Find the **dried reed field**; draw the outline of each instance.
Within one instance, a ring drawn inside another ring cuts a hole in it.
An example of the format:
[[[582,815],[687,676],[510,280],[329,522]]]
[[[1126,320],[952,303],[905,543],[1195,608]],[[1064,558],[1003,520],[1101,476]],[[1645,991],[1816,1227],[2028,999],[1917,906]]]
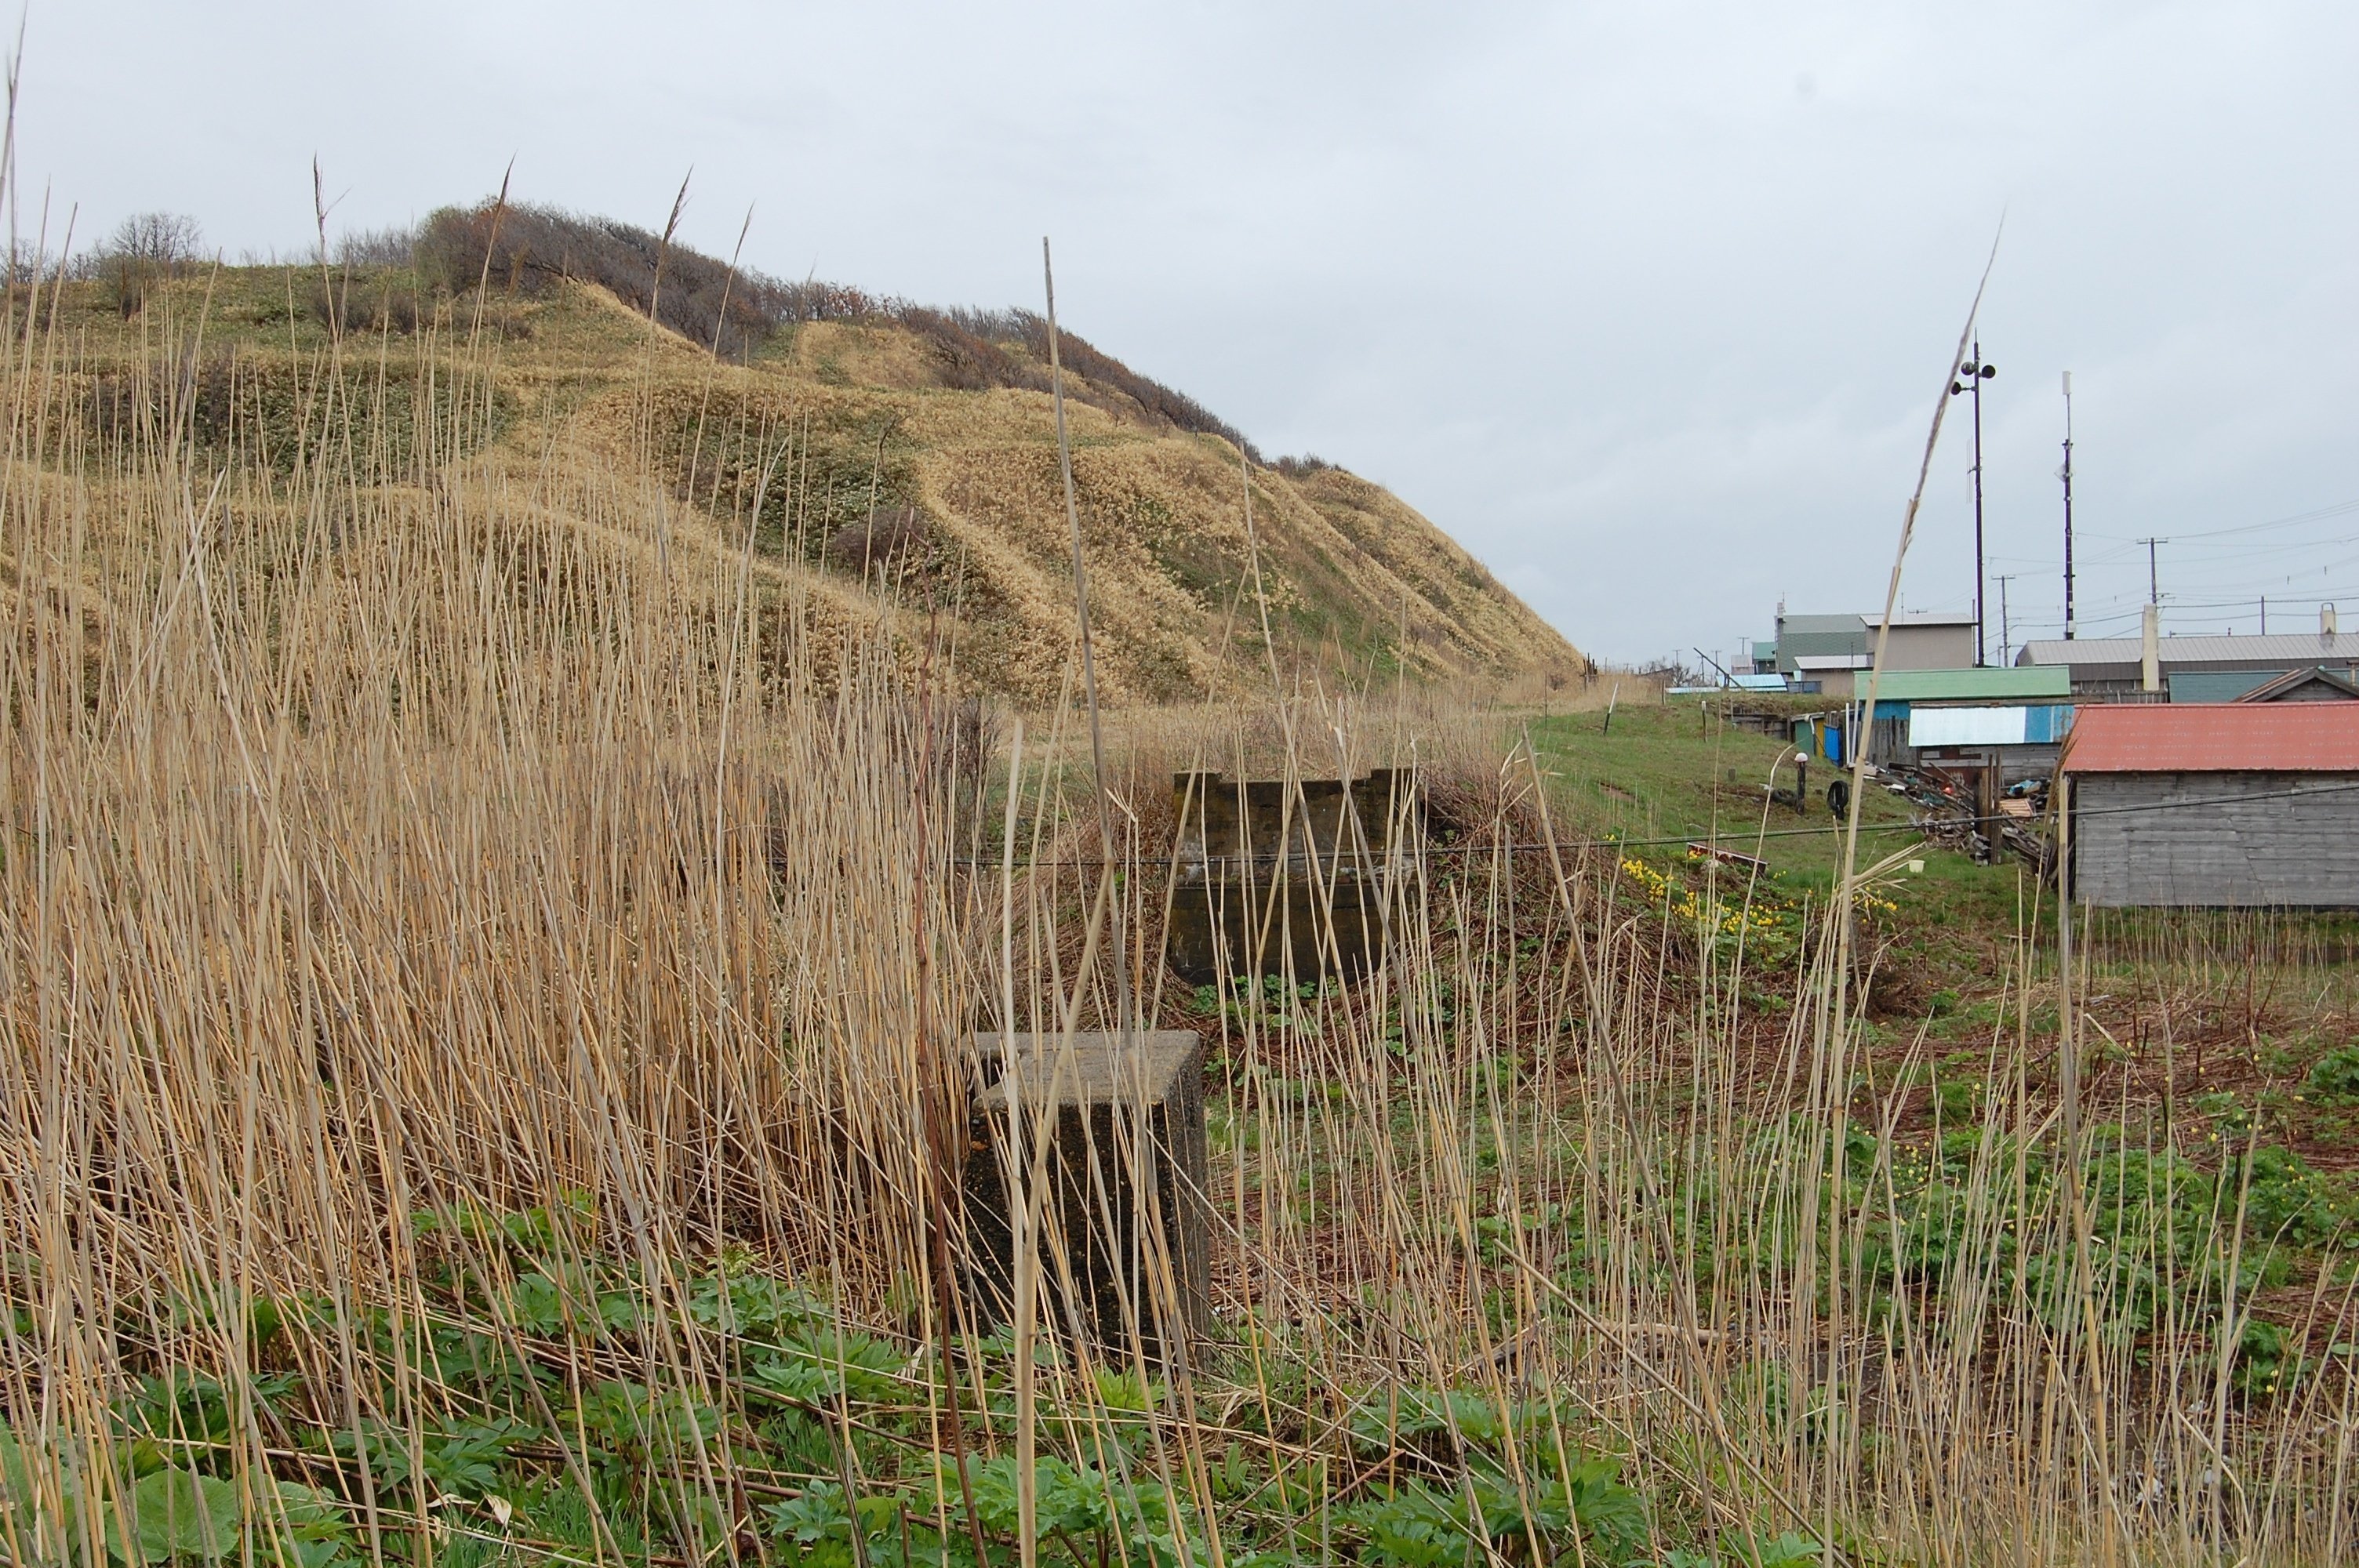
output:
[[[0,893],[0,1552],[11,1563],[1112,1564],[2335,1563],[2353,1550],[2353,1277],[2340,1197],[2273,1159],[2268,1119],[2199,1120],[2093,1063],[2076,1147],[2059,1123],[2053,914],[2034,886],[1996,956],[1971,1093],[1939,1076],[1919,1022],[1865,1013],[1897,860],[1789,901],[1731,867],[1669,868],[1567,821],[1521,719],[1402,681],[1321,686],[1271,665],[1262,693],[1106,712],[1104,812],[1071,647],[1052,700],[974,700],[948,611],[845,616],[806,578],[756,571],[768,457],[712,527],[680,499],[662,455],[654,381],[621,441],[496,442],[496,339],[454,311],[397,357],[381,325],[304,360],[277,424],[194,438],[202,297],[169,295],[131,324],[136,351],[100,361],[19,296],[5,367]],[[966,1161],[1000,1158],[1034,1210],[1049,1120],[1027,1106],[998,1150],[970,1139],[969,1036],[1156,1026],[1204,1035],[1212,1322],[1180,1355],[1156,1353],[1143,1329],[1174,1275],[1153,1257],[1115,1334],[1091,1334],[1057,1305],[1086,1238],[1040,1222],[1020,1255],[1012,1324],[978,1311],[959,1191]],[[1433,825],[1372,865],[1382,960],[1350,981],[1296,972],[1184,987],[1160,965],[1180,771],[1326,779],[1416,768]],[[2225,944],[2180,929],[2084,936],[2078,989],[2213,983]],[[2342,984],[2341,956],[2270,916],[2228,966],[2288,995]]]

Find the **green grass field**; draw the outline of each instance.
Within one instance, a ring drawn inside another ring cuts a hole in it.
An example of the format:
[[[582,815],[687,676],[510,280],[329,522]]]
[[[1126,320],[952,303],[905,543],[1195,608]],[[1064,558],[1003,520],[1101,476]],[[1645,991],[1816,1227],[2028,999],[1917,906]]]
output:
[[[2088,911],[2080,925],[2094,1071],[2116,1099],[2115,1115],[2165,1106],[2200,1120],[2204,1140],[2260,1126],[2321,1168],[2359,1163],[2358,1068],[2353,1068],[2354,950],[2359,950],[2359,919],[2330,912]],[[1686,845],[1707,840],[1767,863],[1755,886],[1778,898],[1822,901],[1839,871],[1843,840],[1823,795],[1838,770],[1820,759],[1811,766],[1807,806],[1765,799],[1773,765],[1780,791],[1792,789],[1791,745],[1727,723],[1704,699],[1622,706],[1608,727],[1599,710],[1536,718],[1528,732],[1555,788],[1552,804],[1571,833],[1621,843],[1680,891],[1744,896],[1728,868],[1712,874]],[[2035,1034],[2055,1031],[2052,893],[2013,857],[1983,865],[1909,832],[1912,806],[1897,795],[1872,787],[1864,803],[1859,860],[1864,867],[1917,842],[1917,871],[1905,864],[1878,885],[1892,910],[1874,925],[1870,948],[1880,976],[1871,994],[1871,1036],[1895,1063],[1913,1050],[1961,1061],[2015,1033],[2019,1004]]]
[[[1788,797],[1796,785],[1793,745],[1726,721],[1716,707],[1693,697],[1666,705],[1640,702],[1615,710],[1609,729],[1603,712],[1586,711],[1534,719],[1530,737],[1556,786],[1555,802],[1577,830],[1628,844],[1640,858],[1663,865],[1690,860],[1687,844],[1701,841],[1763,860],[1776,883],[1788,892],[1824,895],[1838,873],[1843,850],[1843,823],[1826,806],[1827,785],[1849,773],[1820,757],[1810,760],[1804,804],[1769,797],[1770,784]],[[2012,925],[2021,882],[2014,860],[1977,866],[1970,858],[1927,844],[1921,846],[1922,871],[1902,873],[1887,891],[1919,920],[1935,927]],[[1872,785],[1863,800],[1858,860],[1867,866],[1918,839],[1909,826],[1916,808],[1899,795]]]

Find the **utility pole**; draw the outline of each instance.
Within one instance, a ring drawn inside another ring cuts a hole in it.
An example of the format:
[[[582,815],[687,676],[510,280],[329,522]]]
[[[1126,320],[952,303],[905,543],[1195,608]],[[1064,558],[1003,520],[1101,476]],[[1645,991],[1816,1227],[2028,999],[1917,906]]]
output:
[[[2266,595],[2260,597],[2259,605],[2260,622],[2259,632],[2261,635],[2267,636],[2267,603]]]
[[[2072,640],[2076,634],[2073,597],[2074,582],[2072,551],[2072,495],[2071,372],[2062,372],[2062,390],[2065,406],[2065,433],[2063,444],[2063,462],[2060,473],[2062,483],[2063,503],[2063,555],[2064,615],[2063,638]]]
[[[2158,578],[2157,568],[2157,547],[2161,541],[2152,536],[2139,541],[2147,546],[2149,555],[2149,603],[2158,605]]]
[[[2058,818],[2057,872],[2059,1044],[2059,1087],[2066,1169],[2076,1170],[2079,1125],[2079,1065],[2076,1044],[2076,1006],[2072,993],[2073,973],[2072,927],[2075,916],[2071,832],[2071,774],[2059,772],[2056,790]]]
[[[2006,574],[1996,579],[2001,589],[2002,629],[2001,650],[2001,662],[2003,665],[2009,662],[2008,654],[2011,644],[2010,623],[2008,610],[2008,584],[2013,574]]]
[[[1976,667],[1985,665],[1985,598],[1983,466],[1980,400],[1981,383],[1995,375],[1995,368],[1981,360],[1978,337],[1973,341],[1971,357],[1958,368],[1960,379],[1953,380],[1951,394],[1972,393],[1974,456],[1973,466],[1976,583],[1974,590]]]

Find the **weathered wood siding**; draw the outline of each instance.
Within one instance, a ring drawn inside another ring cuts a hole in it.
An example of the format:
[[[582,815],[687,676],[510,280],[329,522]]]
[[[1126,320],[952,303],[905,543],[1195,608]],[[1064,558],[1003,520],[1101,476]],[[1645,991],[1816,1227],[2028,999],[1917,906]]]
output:
[[[2104,906],[2226,906],[2359,907],[2359,775],[2314,773],[2202,773],[2081,774],[2074,777],[2074,878],[2081,901]]]

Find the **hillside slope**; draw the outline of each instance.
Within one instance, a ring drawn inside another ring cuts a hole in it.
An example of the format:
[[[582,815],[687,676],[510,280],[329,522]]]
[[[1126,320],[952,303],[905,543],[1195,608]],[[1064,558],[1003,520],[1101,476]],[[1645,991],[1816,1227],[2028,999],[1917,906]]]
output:
[[[954,635],[962,684],[1035,701],[1055,697],[1069,667],[1074,622],[1069,546],[1045,362],[1010,329],[988,342],[931,311],[781,322],[727,362],[594,282],[563,276],[487,297],[436,296],[421,267],[341,272],[333,301],[314,268],[248,267],[148,286],[136,315],[102,281],[68,285],[55,316],[86,365],[138,364],[170,321],[190,363],[196,429],[245,454],[292,450],[327,364],[357,382],[431,399],[457,360],[493,389],[488,436],[462,459],[517,472],[592,463],[653,477],[680,525],[679,543],[748,557],[758,589],[795,584],[832,620],[924,617]],[[1335,681],[1576,673],[1584,658],[1431,523],[1384,489],[1331,466],[1252,462],[1204,412],[1068,336],[1069,351],[1095,375],[1068,371],[1068,416],[1104,691],[1114,699],[1170,700],[1266,684],[1270,664],[1254,588],[1254,544],[1280,675]],[[1171,403],[1212,428],[1181,428],[1165,409]],[[1250,471],[1253,538],[1244,500]]]

